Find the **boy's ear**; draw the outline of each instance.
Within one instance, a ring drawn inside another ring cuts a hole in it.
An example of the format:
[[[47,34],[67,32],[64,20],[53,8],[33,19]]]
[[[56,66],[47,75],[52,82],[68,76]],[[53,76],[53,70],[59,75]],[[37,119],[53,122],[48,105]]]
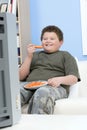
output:
[[[63,43],[62,39],[60,42],[60,45],[64,44]]]
[[[63,41],[61,39],[59,47],[61,47],[63,43]]]

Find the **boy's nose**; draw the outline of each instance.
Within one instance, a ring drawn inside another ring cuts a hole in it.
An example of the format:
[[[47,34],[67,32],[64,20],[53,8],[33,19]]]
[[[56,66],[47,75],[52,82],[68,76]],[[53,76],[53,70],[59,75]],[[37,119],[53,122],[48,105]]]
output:
[[[47,42],[50,42],[50,39],[47,39]]]

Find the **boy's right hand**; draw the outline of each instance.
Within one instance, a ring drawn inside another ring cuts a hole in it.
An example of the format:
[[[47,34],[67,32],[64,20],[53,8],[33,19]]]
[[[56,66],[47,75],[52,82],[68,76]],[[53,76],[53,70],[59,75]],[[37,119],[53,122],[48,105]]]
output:
[[[28,44],[27,49],[28,55],[29,57],[33,56],[33,52],[34,53],[36,49],[34,44]]]

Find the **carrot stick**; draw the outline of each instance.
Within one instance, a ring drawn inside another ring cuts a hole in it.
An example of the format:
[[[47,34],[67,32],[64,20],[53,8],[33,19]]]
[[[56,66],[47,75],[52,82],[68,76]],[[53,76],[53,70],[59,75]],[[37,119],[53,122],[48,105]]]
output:
[[[36,45],[35,48],[40,49],[42,49],[44,47],[40,45]]]

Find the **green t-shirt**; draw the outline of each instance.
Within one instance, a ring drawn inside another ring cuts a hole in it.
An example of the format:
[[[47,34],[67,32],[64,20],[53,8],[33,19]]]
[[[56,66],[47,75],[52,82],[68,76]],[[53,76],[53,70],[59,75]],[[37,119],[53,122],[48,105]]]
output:
[[[79,82],[80,78],[79,73],[76,61],[74,57],[69,53],[65,51],[59,51],[52,53],[50,53],[50,54],[43,51],[39,51],[41,52],[35,52],[32,60],[30,72],[29,76],[27,78],[28,83],[29,81],[44,80],[48,80],[49,78],[61,76],[71,75],[75,75],[78,79]]]

